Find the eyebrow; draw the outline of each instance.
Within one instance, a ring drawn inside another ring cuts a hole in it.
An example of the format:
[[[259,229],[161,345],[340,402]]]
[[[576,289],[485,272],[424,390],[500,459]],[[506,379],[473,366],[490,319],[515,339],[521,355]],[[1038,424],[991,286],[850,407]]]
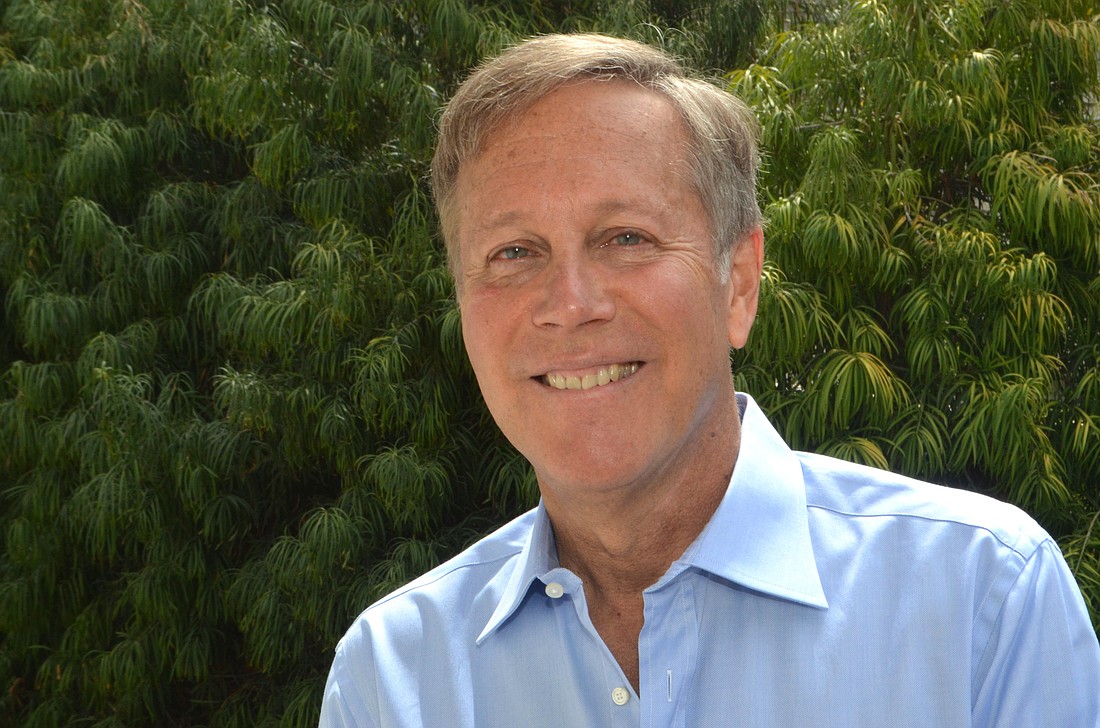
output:
[[[477,226],[477,231],[483,232],[513,224],[521,218],[521,214],[517,209],[503,212],[494,212],[484,224]]]
[[[513,209],[492,213],[486,222],[478,226],[474,232],[482,234],[520,222],[525,214],[519,210]],[[619,198],[615,198],[600,202],[591,210],[598,218],[626,211],[645,209],[641,205]],[[647,219],[653,216],[649,215]]]
[[[595,212],[601,215],[607,215],[616,213],[636,207],[637,206],[625,200],[617,199],[611,199],[603,202],[596,206]]]
[[[617,198],[605,201],[597,205],[594,209],[594,213],[599,217],[604,217],[622,213],[630,213],[640,218],[635,222],[639,227],[650,228],[655,224],[660,224],[662,216],[652,206]]]

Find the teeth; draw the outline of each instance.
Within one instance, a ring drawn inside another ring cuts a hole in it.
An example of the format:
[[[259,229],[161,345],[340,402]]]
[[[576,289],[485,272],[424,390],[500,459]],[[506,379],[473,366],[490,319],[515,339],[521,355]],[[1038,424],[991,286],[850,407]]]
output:
[[[623,364],[613,364],[606,367],[602,367],[595,373],[582,376],[567,376],[555,373],[549,373],[543,377],[544,383],[556,389],[563,390],[585,390],[610,383],[619,381],[635,373],[640,366],[637,362]]]

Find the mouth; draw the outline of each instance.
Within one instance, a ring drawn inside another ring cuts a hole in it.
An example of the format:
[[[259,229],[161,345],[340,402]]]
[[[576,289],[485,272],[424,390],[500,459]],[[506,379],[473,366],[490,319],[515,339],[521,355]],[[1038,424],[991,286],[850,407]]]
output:
[[[599,366],[583,373],[565,374],[558,372],[550,372],[536,379],[549,387],[560,390],[587,390],[620,381],[634,374],[641,366],[641,362],[628,362]]]

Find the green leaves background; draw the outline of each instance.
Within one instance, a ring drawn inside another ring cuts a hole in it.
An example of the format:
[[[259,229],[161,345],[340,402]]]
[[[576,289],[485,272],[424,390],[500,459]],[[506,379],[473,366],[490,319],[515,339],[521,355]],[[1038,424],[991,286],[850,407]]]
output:
[[[768,256],[759,319],[747,349],[732,358],[738,386],[754,395],[794,445],[997,495],[1024,506],[1058,537],[1094,611],[1100,604],[1100,153],[1097,9],[1079,0],[819,3],[626,1],[517,3],[206,0],[0,0],[0,652],[0,725],[313,725],[333,644],[359,610],[535,501],[530,470],[494,429],[469,370],[425,180],[438,106],[477,59],[533,32],[598,29],[655,42],[718,74],[755,106],[764,124]]]

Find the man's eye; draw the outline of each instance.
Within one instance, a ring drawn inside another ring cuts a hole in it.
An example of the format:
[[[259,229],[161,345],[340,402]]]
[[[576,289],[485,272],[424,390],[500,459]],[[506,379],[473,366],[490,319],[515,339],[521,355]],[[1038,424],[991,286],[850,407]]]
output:
[[[618,234],[611,239],[612,244],[620,246],[628,246],[637,245],[643,242],[643,237],[638,233],[630,231]]]
[[[493,257],[496,259],[515,260],[527,257],[530,253],[527,249],[521,246],[509,246],[498,251]]]

